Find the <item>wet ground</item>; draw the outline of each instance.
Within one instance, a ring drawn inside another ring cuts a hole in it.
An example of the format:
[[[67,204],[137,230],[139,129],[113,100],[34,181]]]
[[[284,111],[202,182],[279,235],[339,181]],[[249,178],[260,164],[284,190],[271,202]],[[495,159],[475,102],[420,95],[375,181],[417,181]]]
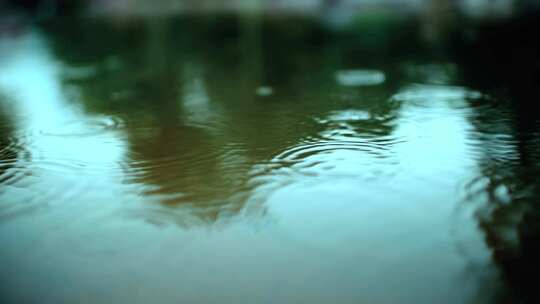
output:
[[[208,16],[127,20],[58,20],[41,25],[14,25],[4,30],[0,39],[0,293],[2,303],[512,303],[519,303],[525,293],[515,289],[515,274],[525,254],[519,250],[535,246],[537,181],[540,140],[537,122],[515,106],[511,89],[500,94],[479,84],[468,66],[441,46],[426,43],[419,22],[392,15],[360,19],[340,31],[310,17]]]

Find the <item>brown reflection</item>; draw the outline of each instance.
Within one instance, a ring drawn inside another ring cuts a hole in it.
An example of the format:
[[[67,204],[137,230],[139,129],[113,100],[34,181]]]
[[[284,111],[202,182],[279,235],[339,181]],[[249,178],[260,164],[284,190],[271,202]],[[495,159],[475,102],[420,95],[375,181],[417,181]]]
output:
[[[253,165],[265,162],[304,138],[315,137],[326,127],[314,118],[327,116],[336,110],[362,109],[374,117],[391,118],[398,104],[385,102],[406,79],[398,64],[405,57],[415,60],[421,58],[416,49],[410,48],[410,41],[418,41],[414,26],[406,22],[405,31],[393,38],[383,31],[384,39],[362,42],[353,39],[357,30],[353,28],[344,34],[333,33],[313,19],[294,19],[295,27],[291,28],[292,17],[267,18],[257,14],[247,16],[225,15],[133,20],[120,26],[108,20],[94,19],[82,23],[75,20],[59,19],[47,25],[53,47],[58,57],[67,64],[64,84],[67,91],[80,92],[80,98],[73,98],[82,103],[87,111],[119,117],[123,122],[129,147],[128,182],[142,184],[143,193],[171,206],[182,206],[209,220],[216,219],[223,213],[234,213],[241,209],[243,199],[250,191],[249,181]],[[343,69],[354,71],[359,68],[377,69],[386,78],[380,86],[346,87],[336,82],[336,72]],[[388,119],[359,122],[357,131],[385,136],[393,129]],[[378,30],[371,25],[360,24],[359,34],[368,26],[371,31]],[[408,45],[399,51],[400,44]]]

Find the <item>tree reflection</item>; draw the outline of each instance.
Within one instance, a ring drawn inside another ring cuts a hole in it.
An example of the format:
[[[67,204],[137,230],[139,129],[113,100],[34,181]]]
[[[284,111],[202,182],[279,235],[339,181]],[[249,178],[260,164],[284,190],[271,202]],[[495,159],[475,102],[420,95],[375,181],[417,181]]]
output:
[[[187,206],[208,219],[216,219],[220,213],[242,209],[241,197],[249,191],[250,169],[253,165],[266,162],[276,154],[303,139],[316,136],[326,127],[312,117],[323,117],[336,110],[361,109],[373,116],[391,118],[397,104],[385,102],[401,84],[407,81],[400,65],[404,58],[415,60],[422,58],[409,42],[418,40],[414,22],[390,19],[391,25],[377,31],[377,25],[359,23],[343,34],[332,32],[314,19],[295,19],[294,30],[288,26],[293,20],[288,17],[267,18],[260,15],[206,15],[168,18],[125,20],[121,23],[97,19],[82,22],[67,19],[54,21],[46,26],[56,54],[65,64],[64,85],[67,92],[81,92],[73,99],[81,103],[87,111],[116,116],[123,120],[129,147],[130,181],[148,185],[146,194],[159,196],[164,204]],[[382,85],[359,87],[344,87],[336,82],[336,70],[368,68],[381,70],[386,79]],[[390,133],[393,127],[385,120],[374,119],[358,125],[357,131],[369,133],[376,132],[380,137]],[[366,27],[384,39],[350,39],[363,37]],[[407,25],[393,37],[387,34],[399,27],[395,22]],[[258,94],[260,88],[272,90],[268,96]]]
[[[14,127],[12,119],[9,114],[6,108],[7,104],[7,97],[0,93],[0,184],[8,177],[6,173],[12,166],[13,159],[16,159],[16,155],[17,151],[13,151],[12,136],[15,128]]]
[[[510,299],[518,298],[528,303],[538,303],[539,296],[534,283],[530,278],[535,276],[540,268],[538,258],[540,251],[540,228],[537,223],[540,216],[537,204],[540,191],[538,182],[540,157],[537,152],[539,147],[539,123],[540,116],[534,104],[534,100],[538,94],[537,83],[540,67],[536,54],[540,51],[536,33],[539,27],[538,14],[531,11],[524,11],[521,15],[504,21],[480,23],[470,28],[474,33],[474,39],[468,38],[462,33],[456,34],[451,45],[451,50],[462,67],[464,79],[470,86],[478,88],[486,93],[487,98],[476,105],[480,108],[474,121],[481,134],[490,135],[486,142],[486,154],[482,166],[486,179],[479,178],[470,187],[477,187],[476,195],[484,194],[486,205],[478,210],[478,220],[486,235],[486,241],[493,251],[494,258],[502,270],[510,288],[509,295],[501,301],[505,303]]]

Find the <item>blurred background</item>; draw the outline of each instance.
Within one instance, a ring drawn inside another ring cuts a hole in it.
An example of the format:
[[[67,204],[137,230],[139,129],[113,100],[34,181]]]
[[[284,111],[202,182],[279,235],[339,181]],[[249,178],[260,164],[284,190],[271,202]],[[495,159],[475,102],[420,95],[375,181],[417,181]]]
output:
[[[539,303],[536,277],[540,270],[540,115],[537,105],[540,76],[540,0],[183,0],[0,0],[0,279],[0,303],[404,303]]]

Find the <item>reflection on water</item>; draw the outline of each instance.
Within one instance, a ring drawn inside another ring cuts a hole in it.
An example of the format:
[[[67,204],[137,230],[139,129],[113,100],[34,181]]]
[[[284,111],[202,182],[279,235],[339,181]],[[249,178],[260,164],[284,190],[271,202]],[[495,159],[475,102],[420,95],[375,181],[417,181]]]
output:
[[[0,38],[0,222],[2,297],[8,303],[66,303],[81,302],[146,303],[152,301],[170,303],[491,303],[505,291],[496,248],[516,246],[518,220],[534,186],[520,160],[519,143],[513,132],[512,111],[492,102],[487,95],[459,81],[459,66],[406,47],[394,55],[375,51],[418,41],[414,32],[382,38],[365,44],[350,42],[349,36],[329,32],[312,20],[296,20],[298,27],[293,30],[282,20],[222,16],[140,21],[121,25],[98,19],[83,25],[66,21],[47,26],[45,32],[29,28],[19,35]]]
[[[30,33],[13,40],[17,45],[14,49],[2,48],[2,73],[0,77],[0,85],[5,93],[4,107],[8,108],[14,125],[7,144],[2,150],[11,152],[11,157],[2,159],[5,165],[12,165],[3,173],[2,194],[2,216],[8,218],[20,212],[42,206],[44,202],[48,205],[61,204],[88,196],[94,201],[103,194],[89,191],[87,187],[99,186],[103,188],[100,192],[108,192],[113,189],[122,173],[121,163],[125,153],[125,143],[118,129],[122,122],[105,115],[85,115],[81,108],[67,102],[62,90],[59,77],[60,67],[45,47],[42,35]]]

